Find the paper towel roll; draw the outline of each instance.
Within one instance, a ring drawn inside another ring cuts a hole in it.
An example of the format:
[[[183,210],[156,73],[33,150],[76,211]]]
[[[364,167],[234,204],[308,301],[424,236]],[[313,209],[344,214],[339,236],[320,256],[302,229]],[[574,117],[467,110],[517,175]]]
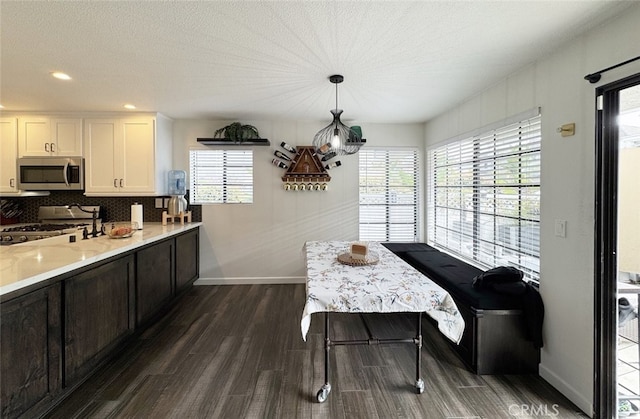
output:
[[[131,223],[136,222],[138,225],[138,229],[141,230],[143,229],[143,208],[142,204],[140,204],[134,203],[131,207]]]

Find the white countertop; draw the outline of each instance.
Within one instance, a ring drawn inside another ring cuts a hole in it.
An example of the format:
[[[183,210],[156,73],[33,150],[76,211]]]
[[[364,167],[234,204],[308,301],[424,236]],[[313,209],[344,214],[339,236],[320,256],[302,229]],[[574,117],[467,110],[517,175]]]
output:
[[[82,234],[76,234],[76,242],[69,242],[70,234],[8,246],[0,246],[0,296],[72,271],[140,247],[201,226],[202,222],[168,224],[164,226],[160,223],[150,223],[144,222],[144,230],[138,230],[132,237],[120,239],[112,239],[105,235],[90,239],[82,240]]]

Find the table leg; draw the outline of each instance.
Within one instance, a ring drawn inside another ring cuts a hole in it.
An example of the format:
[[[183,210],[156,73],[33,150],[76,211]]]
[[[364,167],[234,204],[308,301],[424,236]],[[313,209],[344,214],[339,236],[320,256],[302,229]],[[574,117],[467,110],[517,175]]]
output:
[[[421,359],[422,337],[421,323],[422,321],[422,313],[418,313],[417,330],[417,335],[415,340],[416,348],[416,381],[415,385],[417,394],[422,394],[424,391],[424,382],[421,377]]]
[[[324,364],[325,382],[317,394],[317,400],[321,403],[326,401],[331,390],[331,385],[329,381],[329,353],[331,342],[329,335],[329,312],[325,312],[325,336],[324,359]]]

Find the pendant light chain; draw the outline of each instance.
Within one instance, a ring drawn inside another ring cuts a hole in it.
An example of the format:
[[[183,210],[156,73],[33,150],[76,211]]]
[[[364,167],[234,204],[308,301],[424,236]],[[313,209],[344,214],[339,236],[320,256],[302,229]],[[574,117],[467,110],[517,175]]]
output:
[[[340,83],[335,83],[336,94],[335,97],[336,104],[335,106],[336,112],[338,108],[338,84]],[[335,121],[335,129],[336,131],[338,128],[338,121]],[[334,135],[335,133],[335,131],[334,130]]]

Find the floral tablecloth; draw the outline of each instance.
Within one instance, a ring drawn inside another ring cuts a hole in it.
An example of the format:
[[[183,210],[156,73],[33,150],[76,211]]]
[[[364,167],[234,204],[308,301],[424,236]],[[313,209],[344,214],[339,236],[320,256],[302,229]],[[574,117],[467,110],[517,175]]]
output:
[[[349,251],[351,242],[341,241],[322,242],[318,241],[310,241],[304,245],[307,267],[307,297],[301,321],[302,336],[305,341],[309,329],[312,314],[318,312],[381,313],[402,312],[424,312],[437,321],[439,330],[448,338],[458,344],[464,331],[464,321],[449,293],[380,244],[375,242],[369,242],[369,252],[378,256],[379,262],[375,264],[362,266],[351,266],[343,264],[336,259],[338,255]]]

